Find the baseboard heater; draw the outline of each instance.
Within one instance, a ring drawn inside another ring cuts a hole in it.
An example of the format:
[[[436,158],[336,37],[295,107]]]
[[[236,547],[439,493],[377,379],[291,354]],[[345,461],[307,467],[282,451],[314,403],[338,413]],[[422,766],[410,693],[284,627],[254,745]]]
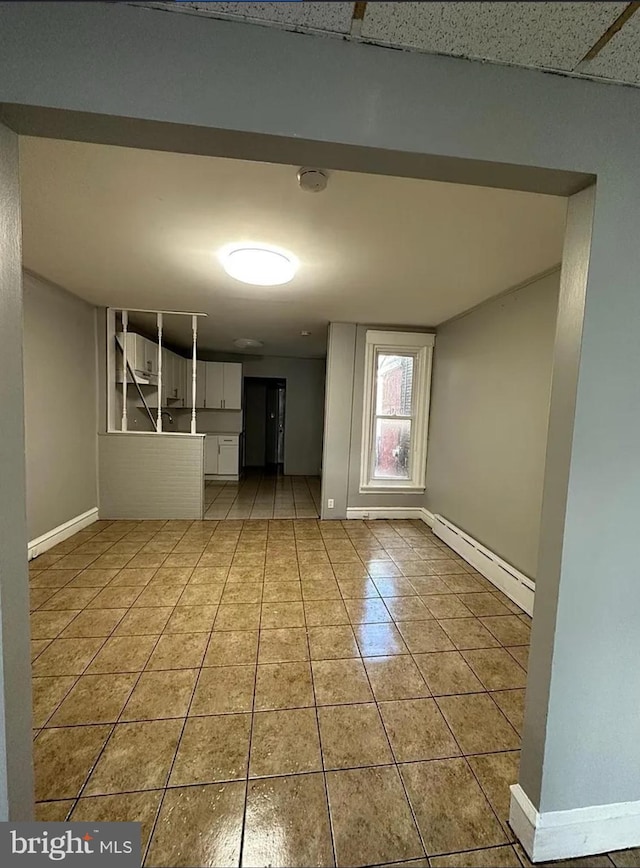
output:
[[[433,532],[458,554],[528,614],[533,615],[535,583],[530,579],[440,515],[435,514],[433,524]]]

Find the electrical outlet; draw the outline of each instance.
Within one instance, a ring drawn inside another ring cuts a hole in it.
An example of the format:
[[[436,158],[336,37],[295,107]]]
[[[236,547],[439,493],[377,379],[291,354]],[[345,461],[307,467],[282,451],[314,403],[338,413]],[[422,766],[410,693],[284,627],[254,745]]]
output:
[[[329,509],[333,509],[335,505],[334,499],[330,498],[329,498],[327,502],[327,506]]]

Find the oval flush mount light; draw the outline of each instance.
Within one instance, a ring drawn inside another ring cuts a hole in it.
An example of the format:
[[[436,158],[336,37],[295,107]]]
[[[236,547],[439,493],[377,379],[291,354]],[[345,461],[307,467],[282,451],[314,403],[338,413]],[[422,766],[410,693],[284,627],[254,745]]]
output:
[[[283,284],[291,281],[297,270],[298,262],[294,256],[286,251],[268,247],[255,245],[242,246],[234,245],[221,250],[219,256],[224,269],[230,276],[242,282],[255,285],[270,286]]]
[[[238,338],[233,341],[235,346],[241,349],[246,349],[251,348],[255,349],[263,346],[263,342],[256,339],[248,338]]]

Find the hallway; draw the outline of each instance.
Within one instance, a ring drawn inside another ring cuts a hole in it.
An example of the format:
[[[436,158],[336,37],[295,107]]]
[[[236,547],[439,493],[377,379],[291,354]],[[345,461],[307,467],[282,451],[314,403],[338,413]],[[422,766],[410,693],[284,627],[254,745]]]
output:
[[[320,507],[320,477],[304,476],[286,476],[281,473],[273,473],[248,469],[240,482],[227,482],[207,481],[205,485],[205,519],[313,519],[319,517]]]

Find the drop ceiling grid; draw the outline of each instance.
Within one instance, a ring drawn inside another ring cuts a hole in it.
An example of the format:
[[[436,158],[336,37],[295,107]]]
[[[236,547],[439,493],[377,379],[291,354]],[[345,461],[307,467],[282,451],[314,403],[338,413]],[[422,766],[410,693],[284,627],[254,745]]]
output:
[[[627,3],[538,2],[532,3],[510,2],[408,2],[404,3],[370,3],[367,7],[362,30],[362,38],[421,50],[513,64],[571,71],[626,7]]]
[[[593,60],[580,64],[577,68],[577,72],[594,76],[640,85],[640,11],[637,11],[622,28],[603,48]]]

